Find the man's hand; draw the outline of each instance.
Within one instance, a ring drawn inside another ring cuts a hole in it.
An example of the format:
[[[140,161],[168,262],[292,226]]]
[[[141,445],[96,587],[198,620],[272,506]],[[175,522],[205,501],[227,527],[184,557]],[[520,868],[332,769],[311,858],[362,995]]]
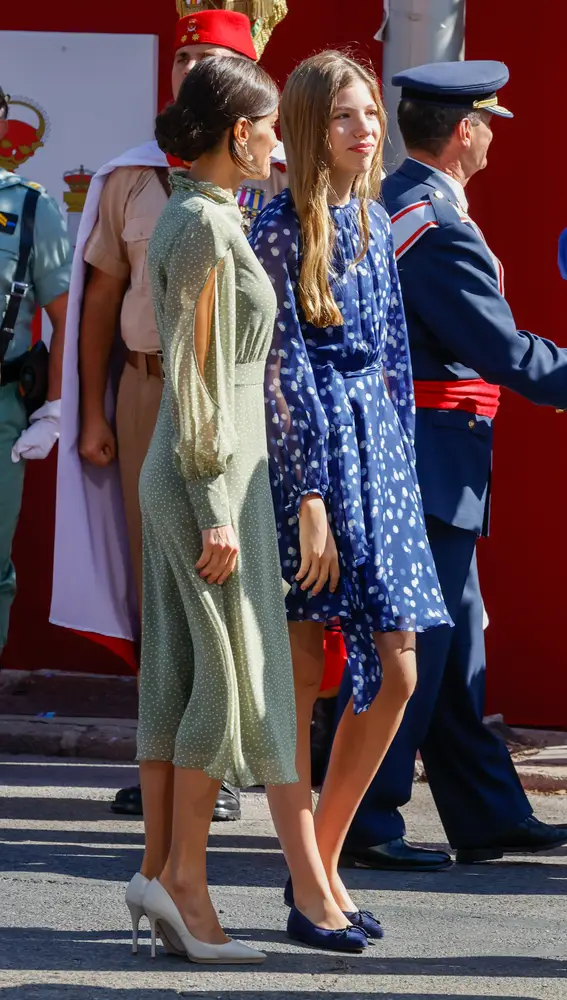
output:
[[[129,279],[117,279],[94,267],[88,267],[79,335],[80,418],[79,453],[85,460],[98,467],[106,467],[116,459],[117,450],[115,436],[105,417],[104,408],[110,358],[113,342],[119,327],[121,307]]]
[[[30,416],[30,426],[20,436],[12,448],[11,456],[12,462],[17,463],[21,458],[33,460],[43,459],[48,456],[59,437],[61,404],[60,400],[48,401]]]
[[[102,415],[100,418],[85,420],[82,423],[79,441],[79,453],[85,460],[98,467],[108,467],[116,458],[117,450],[115,434],[106,419]]]

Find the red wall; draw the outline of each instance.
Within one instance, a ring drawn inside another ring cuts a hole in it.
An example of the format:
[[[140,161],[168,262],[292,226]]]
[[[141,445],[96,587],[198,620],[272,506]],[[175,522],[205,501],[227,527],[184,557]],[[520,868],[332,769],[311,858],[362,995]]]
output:
[[[13,608],[8,645],[2,658],[2,666],[14,669],[50,669],[91,671],[111,673],[128,672],[123,661],[92,642],[48,623],[50,598],[54,525],[55,459],[53,454],[46,463],[29,463],[23,507],[14,550],[14,560],[17,568],[19,592]],[[159,102],[163,105],[170,97],[170,71],[176,15],[174,0],[133,4],[103,0],[97,4],[80,7],[74,0],[58,0],[57,4],[47,5],[36,0],[29,0],[25,7],[2,6],[2,30],[129,32],[156,34],[159,38]],[[376,60],[378,70],[382,46],[372,40],[382,17],[381,4],[375,1],[361,5],[357,10],[355,29],[346,16],[342,0],[288,0],[290,13],[273,34],[262,62],[282,85],[293,66],[307,56],[325,47],[349,46],[356,54]],[[9,81],[1,82],[9,91]]]
[[[482,587],[492,623],[487,633],[489,662],[489,709],[504,712],[509,722],[567,726],[567,661],[561,629],[565,613],[567,546],[564,511],[567,477],[562,445],[567,429],[567,416],[539,409],[507,392],[497,421],[492,538],[481,545]],[[558,275],[556,260],[557,236],[567,222],[557,119],[563,88],[562,69],[567,28],[567,5],[555,3],[553,16],[519,22],[516,0],[467,0],[467,58],[501,58],[509,64],[513,78],[505,90],[505,102],[517,113],[513,122],[497,121],[488,171],[471,182],[471,211],[506,268],[507,293],[519,325],[567,344],[562,322],[567,306],[567,288]],[[21,522],[15,548],[20,590],[14,607],[9,644],[2,662],[5,667],[123,671],[122,662],[93,644],[48,624],[53,533],[54,456],[45,464],[30,463]],[[274,34],[262,61],[282,85],[294,63],[322,47],[347,45],[380,63],[380,46],[371,40],[382,18],[379,2],[357,4],[354,19],[347,16],[343,0],[288,0],[290,13]],[[171,47],[176,14],[173,0],[136,5],[104,2],[83,9],[68,0],[49,5],[30,0],[24,13],[17,13],[15,4],[2,10],[3,30],[62,30],[154,33],[160,38],[160,103],[168,100]],[[548,147],[557,158],[545,159]]]
[[[492,535],[481,547],[481,581],[491,625],[487,632],[489,672],[489,709],[505,712],[508,722],[567,726],[567,656],[563,628],[567,615],[567,519],[565,515],[567,414],[535,406],[507,391],[496,422]],[[565,38],[567,34],[567,3],[541,4],[527,20],[520,16],[518,0],[469,0],[467,7],[466,57],[502,59],[510,67],[511,79],[502,94],[503,103],[516,113],[513,121],[496,120],[488,169],[470,183],[471,213],[505,266],[506,291],[518,325],[567,347],[567,284],[560,278],[556,261],[558,235],[567,224],[567,210],[557,101],[564,92]],[[543,12],[553,6],[553,16]]]

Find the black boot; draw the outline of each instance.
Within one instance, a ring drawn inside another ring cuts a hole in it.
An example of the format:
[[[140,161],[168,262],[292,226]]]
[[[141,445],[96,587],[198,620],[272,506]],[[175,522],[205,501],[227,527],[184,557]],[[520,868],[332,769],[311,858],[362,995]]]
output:
[[[213,820],[219,821],[240,820],[241,816],[240,799],[240,791],[224,781],[219,792],[213,816]],[[143,816],[141,791],[140,785],[119,790],[110,806],[112,812],[116,814],[136,816]]]
[[[109,807],[113,813],[124,815],[143,816],[141,790],[140,785],[134,786],[122,789],[117,792],[114,800]]]
[[[213,815],[213,821],[233,821],[241,819],[240,790],[226,782],[223,782],[217,798],[215,809]]]

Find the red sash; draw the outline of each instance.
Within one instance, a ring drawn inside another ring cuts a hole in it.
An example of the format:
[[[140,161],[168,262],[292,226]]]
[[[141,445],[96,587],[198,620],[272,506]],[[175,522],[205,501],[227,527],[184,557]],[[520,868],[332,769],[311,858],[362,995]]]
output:
[[[442,381],[417,380],[414,386],[416,407],[428,409],[457,409],[494,419],[498,409],[500,396],[500,387],[486,382],[482,379],[469,379],[446,382]]]

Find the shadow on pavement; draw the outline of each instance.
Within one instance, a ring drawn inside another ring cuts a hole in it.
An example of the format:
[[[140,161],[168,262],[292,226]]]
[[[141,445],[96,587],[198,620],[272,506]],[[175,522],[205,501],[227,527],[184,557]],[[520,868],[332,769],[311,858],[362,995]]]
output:
[[[40,829],[28,827],[24,828],[8,829],[0,827],[0,844],[24,844],[28,842],[56,844],[62,844],[114,845],[121,844],[135,846],[143,848],[144,840],[144,834],[142,828],[138,831],[133,829],[124,831],[118,830],[111,831],[91,830],[68,830]]]
[[[127,881],[140,865],[142,853],[142,841],[137,841],[130,846],[110,841],[109,845],[92,844],[87,837],[84,841],[58,844],[59,831],[53,831],[51,840],[36,844],[36,830],[27,830],[27,839],[30,843],[10,840],[0,828],[0,871],[15,873],[38,873],[88,879],[123,882]],[[285,885],[286,871],[283,855],[278,851],[259,851],[249,850],[238,853],[238,864],[235,866],[235,856],[228,843],[223,843],[224,850],[210,849],[208,856],[208,871],[210,885],[246,887]]]
[[[82,760],[74,757],[40,758],[33,760],[23,760],[17,756],[0,758],[0,782],[5,786],[31,788],[44,786],[97,788],[114,789],[135,784],[138,780],[138,771],[135,765],[115,763],[106,764],[91,760]]]
[[[508,978],[567,979],[567,961],[521,955],[440,956],[426,957],[381,957],[378,948],[371,948],[363,957],[315,952],[290,943],[283,931],[248,928],[237,928],[238,939],[263,945],[275,944],[280,950],[270,951],[263,969],[270,974],[299,975],[303,974],[364,976],[465,977],[477,980],[493,979],[499,982]],[[44,970],[52,974],[67,971],[96,972],[118,971],[155,974],[161,972],[189,974],[198,967],[179,958],[168,956],[161,950],[156,961],[150,958],[147,936],[140,940],[140,951],[136,957],[130,954],[130,933],[124,930],[92,931],[60,931],[49,928],[1,928],[0,933],[0,968],[12,971],[29,969],[31,954],[35,971]],[[235,966],[219,966],[214,969],[221,984],[223,975],[234,974]],[[258,971],[249,966],[250,976]]]
[[[16,873],[47,873],[70,877],[121,882],[127,881],[139,865],[143,843],[141,831],[102,832],[23,829],[11,830],[0,829],[0,871]],[[418,873],[373,871],[365,869],[346,869],[343,874],[351,891],[418,892],[430,891],[438,894],[488,896],[496,895],[555,896],[565,894],[567,868],[561,862],[565,847],[551,853],[558,861],[510,861],[481,866],[456,866],[441,873]],[[208,868],[210,885],[270,887],[284,884],[286,876],[285,863],[275,838],[235,834],[213,835],[209,842]],[[238,851],[238,865],[233,851]],[[88,801],[85,805],[99,805]]]
[[[173,1000],[180,997],[190,997],[194,1000],[313,1000],[322,996],[329,1000],[367,1000],[371,996],[381,1000],[537,1000],[537,998],[516,995],[512,996],[480,994],[440,994],[376,992],[372,993],[344,993],[313,991],[261,991],[236,992],[232,991],[219,992],[217,988],[205,991],[188,990],[138,989],[134,990],[74,985],[58,985],[26,984],[25,986],[0,988],[0,997],[4,1000],[133,1000],[134,995],[136,1000]]]
[[[486,896],[499,895],[536,895],[563,896],[566,892],[567,867],[563,858],[567,849],[563,847],[547,853],[546,858],[557,858],[557,862],[534,857],[529,861],[512,859],[475,866],[456,865],[442,872],[422,873],[374,871],[367,869],[341,869],[341,875],[351,891],[378,890],[382,892],[419,892],[430,891],[437,894]]]
[[[29,841],[64,844],[65,843],[98,845],[113,844],[121,844],[143,847],[144,837],[142,829],[104,831],[98,830],[61,830],[29,828],[6,829],[0,827],[0,842],[11,843],[25,843]],[[255,836],[244,834],[231,834],[217,835],[213,832],[209,838],[208,849],[222,849],[245,850],[254,849],[264,851],[279,851],[279,843],[276,837],[262,836]],[[116,817],[109,817],[110,821],[114,822]]]
[[[110,799],[104,800],[69,798],[15,797],[0,797],[0,819],[19,820],[43,820],[47,822],[63,820],[74,822],[94,822],[101,821],[108,822],[118,818],[111,813],[109,807]]]

